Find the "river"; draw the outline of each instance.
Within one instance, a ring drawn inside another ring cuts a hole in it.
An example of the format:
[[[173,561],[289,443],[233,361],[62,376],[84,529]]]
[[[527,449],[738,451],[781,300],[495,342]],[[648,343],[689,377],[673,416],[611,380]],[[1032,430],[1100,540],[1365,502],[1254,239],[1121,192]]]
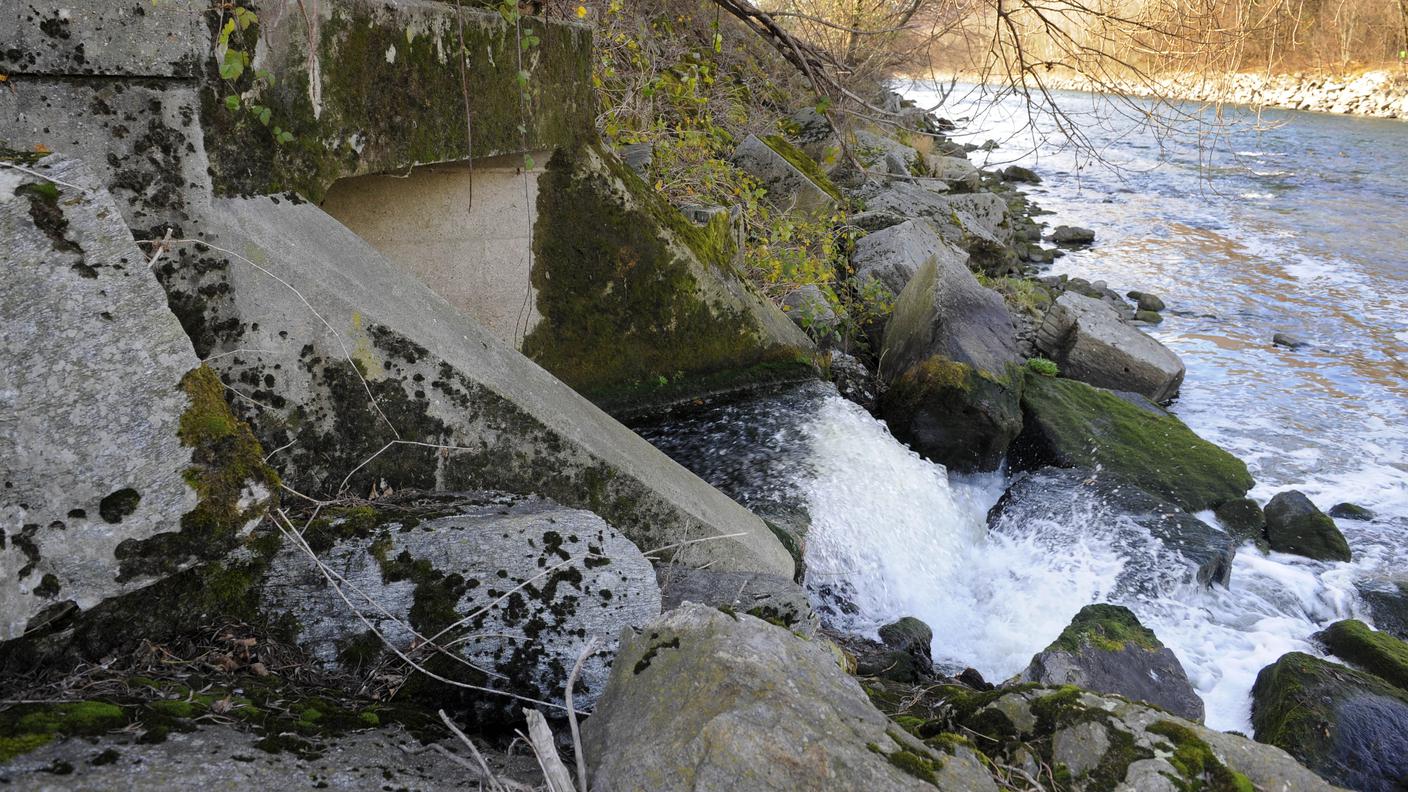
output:
[[[1063,92],[1054,97],[1067,119],[1029,110],[1019,101],[952,97],[943,114],[969,117],[956,140],[1000,144],[970,157],[988,168],[1020,163],[1038,170],[1045,183],[1026,189],[1056,223],[1079,224],[1097,231],[1097,245],[1057,260],[1048,270],[1158,294],[1169,307],[1152,334],[1179,354],[1189,370],[1173,411],[1200,434],[1245,459],[1258,483],[1251,494],[1262,503],[1281,490],[1299,488],[1323,509],[1347,500],[1377,512],[1374,521],[1338,520],[1355,554],[1351,563],[1324,563],[1244,546],[1238,551],[1229,588],[1198,586],[1154,541],[1113,516],[1074,502],[1066,519],[986,526],[985,514],[1003,491],[1004,475],[953,477],[892,439],[884,425],[827,387],[809,386],[640,428],[645,436],[739,500],[765,514],[803,505],[811,520],[806,549],[807,585],[832,625],[865,633],[902,615],[916,615],[933,626],[935,663],[948,670],[972,666],[994,681],[1016,674],[1089,602],[1112,601],[1127,605],[1177,654],[1206,705],[1208,726],[1250,732],[1250,689],[1259,670],[1289,650],[1318,653],[1309,636],[1335,619],[1370,618],[1358,592],[1408,577],[1408,122],[1225,108],[1222,125],[1185,126],[1183,135],[1143,123],[1132,108],[1087,94]],[[1277,331],[1304,338],[1311,345],[1294,351],[1270,343]],[[1085,145],[1073,147],[1058,126],[1078,128]],[[911,85],[908,95],[929,105],[933,92]]]

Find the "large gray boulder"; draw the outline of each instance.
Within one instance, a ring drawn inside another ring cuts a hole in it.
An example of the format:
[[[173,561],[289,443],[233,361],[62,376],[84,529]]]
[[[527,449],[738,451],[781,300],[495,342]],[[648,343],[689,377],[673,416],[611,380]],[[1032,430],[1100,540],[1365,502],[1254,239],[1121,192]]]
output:
[[[956,191],[961,190],[969,192],[975,191],[981,186],[981,173],[967,158],[932,154],[925,154],[923,160],[931,175],[950,185],[951,189]]]
[[[1117,313],[1100,301],[1069,291],[1057,298],[1037,331],[1036,344],[1045,356],[1056,362],[1065,376],[1101,387],[1136,392],[1156,402],[1165,402],[1176,396],[1186,370],[1178,356],[1150,336],[1122,321]]]
[[[486,492],[395,497],[372,506],[331,512],[302,531],[303,544],[289,541],[272,562],[260,595],[266,618],[273,624],[287,618],[297,625],[293,639],[324,668],[357,674],[374,667],[380,657],[395,661],[397,651],[423,665],[438,659],[430,644],[446,647],[464,661],[460,676],[483,677],[482,686],[561,704],[567,675],[590,640],[597,646],[584,664],[574,703],[588,709],[603,688],[620,633],[627,627],[641,627],[660,613],[660,596],[651,564],[635,545],[595,514],[536,498]],[[332,570],[336,588],[323,570]]]
[[[763,138],[750,134],[737,148],[730,159],[734,164],[757,179],[767,191],[767,200],[781,208],[812,212],[831,212],[839,203],[839,193],[812,159],[784,138],[774,135]]]
[[[1002,297],[980,285],[960,259],[930,257],[901,293],[885,332],[879,374],[890,385],[882,398],[881,412],[897,437],[931,459],[962,471],[994,469],[1021,428],[1019,360],[1014,323]]]
[[[1202,721],[1205,706],[1189,681],[1179,659],[1126,608],[1118,605],[1095,604],[1084,607],[1055,641],[1036,656],[1020,675],[1022,681],[1056,686],[1071,685],[1099,693],[1110,693],[1155,705],[1171,713],[1193,721]]]
[[[11,169],[0,159],[0,238],[6,248],[0,285],[0,480],[0,641],[11,639],[224,553],[241,544],[274,499],[275,484],[248,429],[230,414],[219,381],[201,364],[107,190],[80,162],[54,155]]]
[[[849,134],[852,153],[868,170],[884,174],[907,176],[911,174],[913,166],[920,162],[921,156],[917,150],[888,135],[864,130],[857,130]]]
[[[218,248],[189,243],[176,248],[161,265],[170,299],[200,351],[232,386],[239,404],[289,485],[310,496],[397,491],[495,489],[550,498],[564,505],[591,509],[646,550],[670,547],[663,555],[687,565],[792,576],[793,560],[761,520],[678,465],[534,363],[509,348],[316,207],[261,197],[216,199],[203,238]]]
[[[745,613],[807,636],[814,635],[820,627],[820,619],[812,607],[806,590],[792,579],[756,573],[728,572],[662,565],[656,571],[663,609],[670,610],[687,603],[695,603],[719,608],[730,612]]]
[[[868,234],[857,241],[850,259],[856,279],[861,282],[877,281],[893,294],[898,295],[930,257],[941,258],[946,271],[958,267],[966,267],[968,254],[940,238],[931,223],[921,219],[912,219]]]
[[[1270,549],[1304,556],[1312,559],[1348,562],[1351,558],[1351,551],[1347,541],[1332,518],[1322,512],[1300,491],[1288,490],[1273,497],[1265,506],[1265,532]]]
[[[747,615],[735,615],[699,605],[687,605],[671,612],[623,642],[608,687],[585,727],[584,742],[593,790],[600,792],[636,791],[811,790],[996,790],[996,786],[970,746],[952,742],[947,749],[932,749],[893,724],[870,703],[860,685],[839,667],[837,657],[816,640],[810,641]]]
[[[1302,653],[1292,651],[1260,671],[1252,690],[1252,718],[1256,739],[1287,751],[1329,782],[1365,792],[1394,792],[1402,788],[1402,779],[1408,775],[1408,692],[1393,686],[1378,677]]]
[[[1000,196],[992,193],[976,193],[949,195],[934,189],[932,184],[893,179],[889,184],[867,184],[857,192],[869,211],[892,212],[906,217],[927,219],[933,224],[941,238],[970,253],[973,267],[994,275],[1006,274],[1012,271],[1017,259],[1011,246],[1014,239],[1006,201]]]

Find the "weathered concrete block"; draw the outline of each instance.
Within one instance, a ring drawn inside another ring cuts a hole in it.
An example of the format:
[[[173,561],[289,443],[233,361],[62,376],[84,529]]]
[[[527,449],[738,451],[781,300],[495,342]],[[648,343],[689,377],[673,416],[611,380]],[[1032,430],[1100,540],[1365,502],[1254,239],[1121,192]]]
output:
[[[1176,396],[1186,370],[1178,356],[1151,337],[1121,319],[1115,311],[1101,301],[1068,291],[1062,294],[1048,311],[1037,333],[1036,342],[1039,349],[1059,365],[1062,375],[1101,387],[1136,392],[1156,402],[1165,402]]]
[[[0,72],[27,74],[145,77],[194,77],[203,53],[208,53],[210,35],[204,20],[210,5],[196,0],[162,0],[156,3],[139,0],[125,4],[100,0],[19,0],[0,6]]]
[[[496,690],[562,703],[567,675],[590,639],[597,645],[584,664],[574,705],[589,709],[605,685],[619,636],[626,627],[641,627],[660,614],[661,599],[652,566],[635,545],[597,515],[537,498],[485,492],[399,498],[333,513],[310,526],[303,535],[323,562],[346,582],[341,586],[356,610],[348,606],[304,551],[288,544],[272,562],[260,596],[269,620],[291,617],[298,625],[294,640],[325,666],[355,673],[369,668],[377,657],[395,658],[368,629],[368,623],[391,645],[417,662],[444,666],[424,644],[429,639],[467,661],[452,678],[471,679]],[[506,699],[496,702],[508,710],[513,702]]]
[[[172,305],[198,349],[230,384],[239,410],[245,414],[291,486],[307,494],[368,493],[402,489],[497,490],[539,495],[598,513],[645,549],[700,540],[677,549],[679,562],[792,575],[793,561],[761,520],[678,465],[402,271],[317,207],[269,198],[217,199],[203,237],[221,249],[181,245],[159,267]]]
[[[671,404],[780,381],[795,381],[815,377],[812,342],[774,305],[760,296],[733,266],[738,242],[730,216],[719,213],[703,228],[688,221],[611,154],[593,145],[557,151],[539,182],[532,280],[541,321],[523,342],[524,353],[615,416],[623,417]]]
[[[26,165],[41,177],[0,165],[0,238],[6,246],[5,273],[0,285],[0,437],[0,531],[0,640],[11,639],[64,615],[149,584],[167,574],[231,550],[263,514],[274,493],[257,444],[227,408],[219,381],[201,365],[112,200],[92,173],[73,160],[52,156]]]

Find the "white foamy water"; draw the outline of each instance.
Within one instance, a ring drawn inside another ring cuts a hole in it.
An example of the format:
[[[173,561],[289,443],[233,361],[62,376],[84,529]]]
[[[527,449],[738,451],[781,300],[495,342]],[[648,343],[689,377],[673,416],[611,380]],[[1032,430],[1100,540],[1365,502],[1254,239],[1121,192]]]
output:
[[[892,437],[885,425],[854,404],[833,395],[823,401],[805,430],[810,440],[809,476],[802,484],[812,518],[807,547],[808,586],[823,597],[841,597],[858,611],[833,617],[833,623],[872,636],[876,627],[904,616],[916,616],[933,627],[935,662],[958,669],[970,665],[995,682],[1013,676],[1054,639],[1083,605],[1105,601],[1127,605],[1177,654],[1207,706],[1207,723],[1214,728],[1249,730],[1248,693],[1258,671],[1287,651],[1314,651],[1306,639],[1322,623],[1354,614],[1353,574],[1348,565],[1326,565],[1287,556],[1242,552],[1234,563],[1232,588],[1208,588],[1189,580],[1192,572],[1150,535],[1119,516],[1097,508],[1077,506],[1068,520],[999,521],[989,533],[986,512],[1003,490],[1001,475],[949,478],[943,467],[924,460]]]

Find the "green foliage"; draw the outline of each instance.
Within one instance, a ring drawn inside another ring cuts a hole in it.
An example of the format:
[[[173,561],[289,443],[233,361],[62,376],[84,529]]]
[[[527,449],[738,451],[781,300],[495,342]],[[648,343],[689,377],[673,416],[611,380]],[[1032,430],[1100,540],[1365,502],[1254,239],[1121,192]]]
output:
[[[215,9],[220,15],[221,22],[215,52],[218,73],[230,92],[222,100],[225,108],[232,113],[246,113],[261,125],[269,129],[273,140],[280,145],[291,143],[297,138],[280,125],[272,124],[274,111],[252,99],[275,85],[275,76],[267,70],[252,68],[258,37],[258,16],[253,9],[239,5],[219,3]]]
[[[1029,370],[1039,375],[1047,377],[1056,377],[1059,373],[1059,369],[1056,363],[1043,357],[1035,357],[1027,360],[1026,365]]]

